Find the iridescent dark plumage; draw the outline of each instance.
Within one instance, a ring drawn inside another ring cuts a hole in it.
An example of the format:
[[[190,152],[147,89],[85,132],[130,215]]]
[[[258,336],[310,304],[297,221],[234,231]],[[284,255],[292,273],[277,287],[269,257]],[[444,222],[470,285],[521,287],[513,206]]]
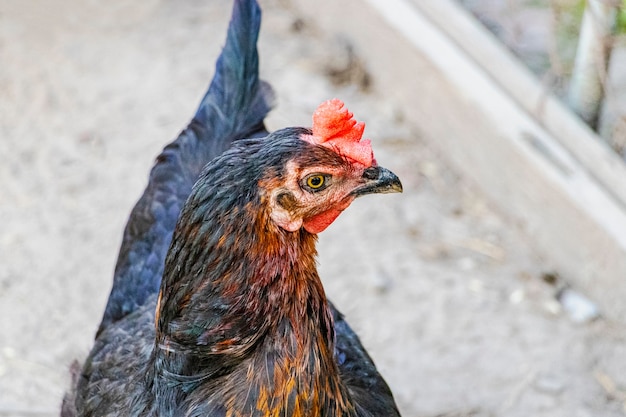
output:
[[[311,131],[301,128],[289,128],[267,135],[262,122],[271,105],[271,90],[258,80],[256,44],[261,15],[255,0],[236,0],[226,44],[217,64],[214,80],[190,126],[158,157],[146,191],[131,213],[118,259],[112,291],[93,348],[63,404],[62,416],[325,416],[398,416],[391,392],[348,324],[326,299],[315,265],[316,236],[302,228],[292,232],[281,228],[272,218],[276,206],[293,213],[310,210],[288,191],[287,182],[295,170],[312,165],[354,173],[349,161],[331,150],[300,139]],[[383,168],[370,167],[350,180],[363,186],[355,188],[354,196],[371,192],[374,183],[399,188],[399,181]]]

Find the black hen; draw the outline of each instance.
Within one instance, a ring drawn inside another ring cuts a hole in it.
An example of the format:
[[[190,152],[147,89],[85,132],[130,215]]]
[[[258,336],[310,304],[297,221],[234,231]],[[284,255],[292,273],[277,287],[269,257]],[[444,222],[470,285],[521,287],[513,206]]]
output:
[[[110,297],[93,348],[63,402],[62,416],[399,416],[391,392],[352,330],[326,298],[315,265],[316,234],[329,225],[354,199],[364,194],[401,191],[400,181],[393,173],[376,165],[368,141],[360,141],[363,125],[355,122],[339,101],[326,102],[317,112],[313,130],[293,127],[268,134],[262,122],[271,106],[271,89],[259,80],[256,44],[260,22],[260,9],[254,0],[236,0],[225,46],[216,66],[214,79],[189,127],[158,156],[145,192],[133,210],[125,230]]]

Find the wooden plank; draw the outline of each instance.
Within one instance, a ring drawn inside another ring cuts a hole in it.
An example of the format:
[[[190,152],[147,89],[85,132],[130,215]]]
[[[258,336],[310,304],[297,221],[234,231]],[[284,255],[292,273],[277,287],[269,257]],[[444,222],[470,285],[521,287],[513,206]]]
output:
[[[597,142],[588,143],[591,133],[572,120],[572,116],[538,86],[526,87],[529,93],[541,94],[545,104],[541,118],[531,112],[506,89],[494,81],[495,77],[469,56],[461,45],[450,38],[410,0],[319,0],[317,9],[325,13],[310,12],[303,0],[297,0],[302,11],[317,22],[323,30],[340,32],[350,38],[374,75],[377,88],[387,94],[389,100],[401,104],[409,118],[432,143],[436,145],[457,169],[476,183],[492,201],[530,235],[537,247],[564,277],[597,301],[607,316],[622,320],[626,317],[626,286],[622,280],[626,275],[626,214],[624,207],[626,192],[613,182],[622,175],[623,166]],[[476,50],[483,46],[484,39],[467,39]],[[359,8],[359,20],[351,18],[350,11]],[[564,139],[568,146],[562,143],[562,134],[575,136]],[[497,64],[505,62],[492,57]],[[532,85],[531,77],[524,80]]]
[[[515,57],[513,53],[496,40],[490,32],[476,21],[467,11],[454,2],[447,0],[413,0],[415,7],[440,30],[448,36],[469,58],[473,60],[532,117],[552,135],[594,178],[626,208],[626,165],[605,142],[577,117],[557,98]]]

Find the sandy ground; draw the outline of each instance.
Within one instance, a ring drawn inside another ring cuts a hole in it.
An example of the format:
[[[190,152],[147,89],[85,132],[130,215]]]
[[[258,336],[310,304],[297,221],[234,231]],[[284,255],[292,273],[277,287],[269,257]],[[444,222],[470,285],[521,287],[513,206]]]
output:
[[[260,44],[262,74],[277,90],[278,104],[268,121],[270,128],[310,124],[310,115],[320,101],[336,96],[342,98],[359,119],[366,121],[379,162],[400,175],[406,188],[403,195],[374,196],[357,202],[320,237],[320,268],[329,296],[346,314],[389,383],[405,416],[575,416],[624,416],[626,388],[626,328],[601,318],[580,324],[565,313],[555,296],[567,277],[551,284],[549,254],[540,257],[518,226],[492,208],[476,189],[454,173],[410,119],[410,109],[398,109],[376,86],[375,78],[366,89],[362,70],[348,72],[347,83],[337,86],[327,70],[344,61],[345,44],[322,34],[285,1],[267,0]],[[126,217],[145,185],[152,160],[189,120],[209,81],[223,39],[230,10],[229,2],[189,0],[185,2],[112,0],[106,3],[65,0],[3,1],[0,5],[0,310],[0,416],[55,416],[68,380],[67,367],[74,358],[83,359],[90,348],[110,288],[112,272]]]

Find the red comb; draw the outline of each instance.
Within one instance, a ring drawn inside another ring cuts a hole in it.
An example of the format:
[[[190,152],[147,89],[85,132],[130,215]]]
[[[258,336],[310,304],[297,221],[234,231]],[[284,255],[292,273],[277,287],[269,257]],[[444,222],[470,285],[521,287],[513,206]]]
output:
[[[324,102],[317,108],[313,115],[312,135],[302,138],[312,143],[328,147],[343,156],[359,164],[369,167],[375,164],[370,139],[361,140],[365,126],[364,122],[357,122],[341,100],[337,99],[333,99]]]

